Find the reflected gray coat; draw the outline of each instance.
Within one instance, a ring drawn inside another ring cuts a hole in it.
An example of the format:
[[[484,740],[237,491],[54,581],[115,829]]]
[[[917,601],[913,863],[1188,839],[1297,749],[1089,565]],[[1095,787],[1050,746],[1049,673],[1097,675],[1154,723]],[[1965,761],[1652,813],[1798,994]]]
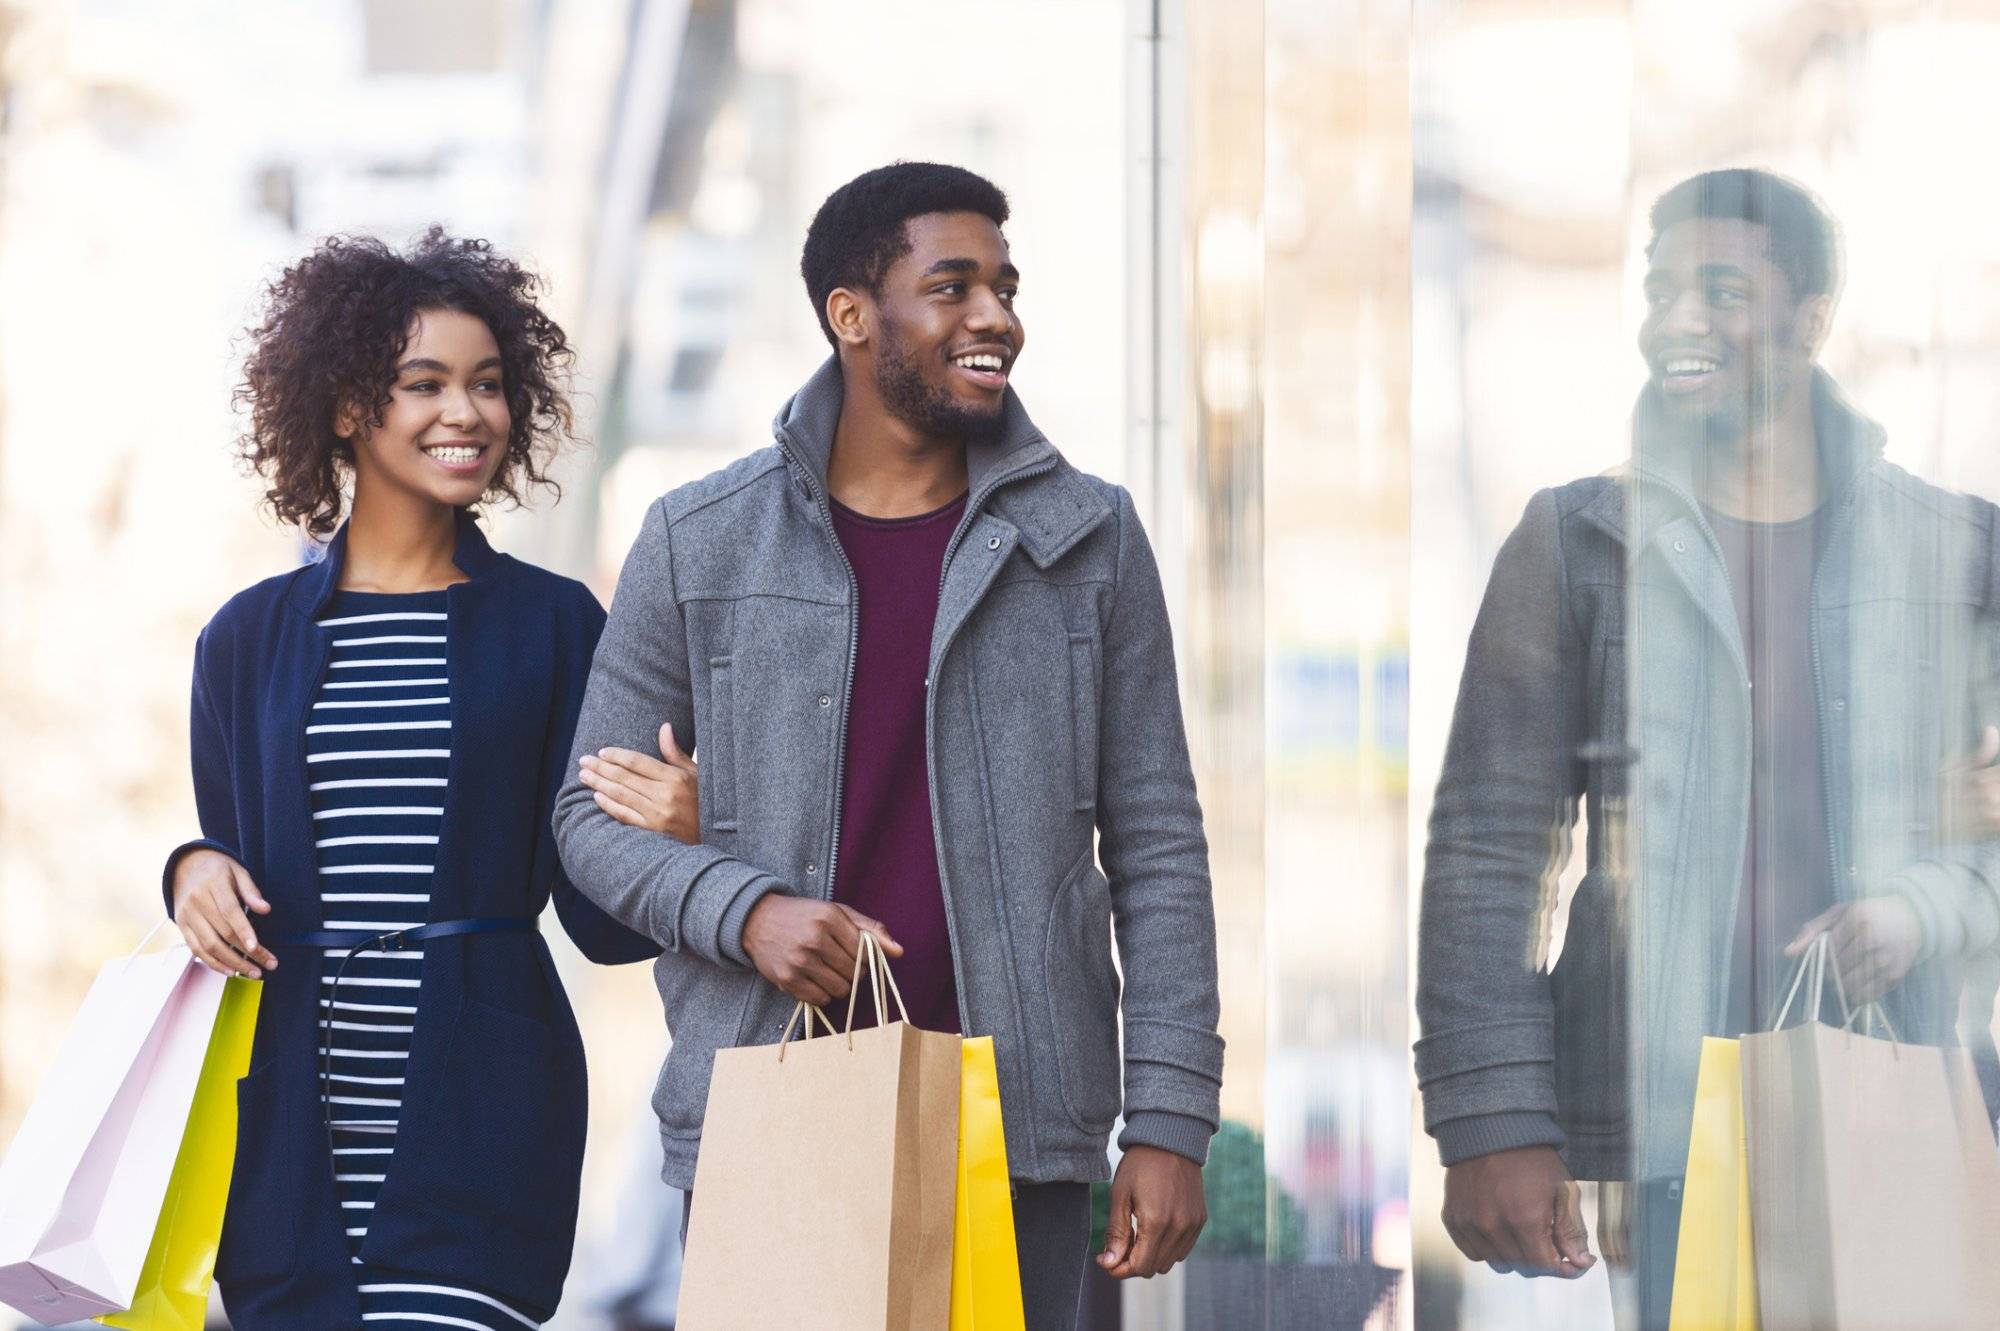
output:
[[[1499,555],[1472,635],[1430,828],[1419,933],[1417,1068],[1427,1122],[1447,1163],[1519,1145],[1560,1144],[1574,1174],[1589,1178],[1677,1176],[1684,1166],[1700,1037],[1723,1031],[1748,824],[1752,729],[1745,653],[1722,555],[1695,496],[1696,452],[1666,443],[1644,395],[1635,418],[1635,458],[1624,476],[1591,478],[1537,494]],[[1959,963],[2000,935],[2000,874],[1991,845],[1952,844],[1938,829],[1940,768],[1976,747],[1980,723],[2000,718],[1994,699],[1995,511],[1990,503],[1929,485],[1882,459],[1883,435],[1820,373],[1812,386],[1830,517],[1810,610],[1832,874],[1842,899],[1896,892],[1913,904],[1925,928],[1924,959],[1885,1004],[1905,1037],[1941,1044],[1954,1039]],[[1579,798],[1587,806],[1588,868],[1571,906],[1559,961],[1546,965],[1555,893]]]
[[[1155,1144],[1201,1160],[1218,1118],[1222,1064],[1213,913],[1206,849],[1178,701],[1169,625],[1156,565],[1128,494],[1073,469],[1035,428],[1010,390],[999,442],[971,449],[969,503],[948,550],[931,648],[926,735],[934,824],[964,1031],[995,1035],[1010,1169],[1026,1181],[1091,1181],[1107,1176],[1106,1136],[1123,1108],[1126,1144]],[[826,898],[835,873],[845,732],[856,630],[855,583],[832,529],[825,477],[842,398],[839,366],[830,358],[776,419],[776,444],[656,501],[625,565],[583,703],[575,753],[616,745],[653,753],[663,720],[698,747],[702,843],[691,846],[613,821],[572,773],[553,815],[562,861],[580,889],[617,919],[663,945],[655,975],[674,1041],[655,1093],[670,1184],[691,1187],[715,1050],[776,1041],[794,1004],[749,965],[740,938],[748,911],[766,891]]]

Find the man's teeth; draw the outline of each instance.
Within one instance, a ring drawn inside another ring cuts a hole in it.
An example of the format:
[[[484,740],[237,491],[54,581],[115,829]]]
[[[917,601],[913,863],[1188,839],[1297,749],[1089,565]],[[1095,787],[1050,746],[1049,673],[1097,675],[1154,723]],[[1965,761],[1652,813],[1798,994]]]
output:
[[[998,372],[1004,367],[1000,355],[983,353],[962,356],[954,358],[953,363],[964,368]]]
[[[1692,357],[1682,357],[1668,360],[1665,364],[1666,373],[1670,375],[1693,375],[1711,372],[1718,368],[1719,362],[1711,359]]]
[[[424,451],[445,464],[461,464],[476,461],[482,451],[476,447],[450,446],[429,448]]]

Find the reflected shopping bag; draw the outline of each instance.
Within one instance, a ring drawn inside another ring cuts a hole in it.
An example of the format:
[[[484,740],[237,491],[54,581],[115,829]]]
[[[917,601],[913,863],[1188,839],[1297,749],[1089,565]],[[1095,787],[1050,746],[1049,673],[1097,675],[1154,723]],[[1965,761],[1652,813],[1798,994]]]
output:
[[[248,1071],[262,989],[261,982],[236,977],[227,980],[181,1145],[130,1310],[98,1318],[101,1323],[131,1331],[203,1331],[214,1269],[233,1168],[237,1134],[236,1084]]]
[[[1802,965],[1800,981],[1811,972],[1808,1021],[1742,1040],[1745,1115],[1761,1321],[1765,1331],[1876,1331],[1880,1328],[2000,1327],[2000,1262],[1994,1255],[2000,1228],[2000,1160],[1967,1051],[1902,1043],[1874,1003],[1850,1012],[1843,994],[1841,1027],[1818,1021],[1819,993],[1830,967],[1823,934]],[[1865,1020],[1887,1038],[1876,1038],[1853,1027]]]
[[[1758,1331],[1758,1318],[1739,1046],[1736,1040],[1705,1038],[1702,1044],[1682,1202],[1669,1331]]]
[[[777,1045],[719,1050],[715,1056],[695,1181],[676,1325],[687,1331],[767,1331],[775,1327],[810,1327],[814,1331],[937,1331],[949,1323],[961,1074],[960,1036],[920,1031],[903,1019],[857,1032],[851,1026],[847,1031],[812,1038],[813,1009],[801,1003]],[[875,979],[878,1021],[883,1017],[882,984],[895,990],[873,936],[864,933],[854,986],[858,993],[863,960]],[[807,1038],[791,1038],[802,1018]]]
[[[950,1331],[1024,1331],[1024,1310],[1000,1097],[992,1036],[964,1039],[962,1049],[962,1073],[951,1298]]]
[[[126,1309],[131,1305],[165,1198],[224,990],[225,978],[195,962],[184,946],[106,964],[91,988],[0,1167],[0,1300],[48,1326]]]

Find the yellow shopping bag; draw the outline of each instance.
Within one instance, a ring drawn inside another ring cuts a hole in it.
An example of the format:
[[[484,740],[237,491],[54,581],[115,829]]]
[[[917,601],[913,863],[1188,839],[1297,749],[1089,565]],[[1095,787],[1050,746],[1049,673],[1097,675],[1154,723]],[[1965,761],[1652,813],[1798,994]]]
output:
[[[953,1250],[950,1331],[1024,1331],[1024,1315],[1000,1097],[992,1037],[976,1037],[963,1040],[956,1215]]]
[[[1740,1044],[1734,1039],[1705,1038],[1702,1045],[1682,1205],[1670,1318],[1670,1331],[1758,1331],[1759,1321],[1750,1212],[1750,1192],[1742,1092]]]
[[[227,981],[167,1191],[130,1310],[97,1318],[100,1323],[133,1331],[202,1331],[232,1173],[237,1135],[236,1086],[248,1069],[262,987],[259,982],[235,977]]]

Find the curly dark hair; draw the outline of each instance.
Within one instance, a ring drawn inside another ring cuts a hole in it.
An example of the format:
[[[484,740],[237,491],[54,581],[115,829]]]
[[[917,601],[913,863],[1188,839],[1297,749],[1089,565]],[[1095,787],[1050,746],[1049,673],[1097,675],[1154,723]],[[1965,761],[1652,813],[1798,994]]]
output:
[[[566,390],[574,356],[563,330],[534,303],[542,280],[479,239],[453,238],[434,225],[401,254],[373,237],[333,236],[285,271],[267,290],[262,321],[248,332],[252,343],[233,401],[249,412],[249,423],[239,440],[239,457],[268,483],[264,501],[278,519],[322,537],[338,524],[344,507],[343,485],[354,464],[352,446],[334,432],[340,411],[365,411],[371,426],[380,426],[413,318],[425,310],[453,309],[483,320],[499,344],[504,394],[511,417],[506,456],[486,495],[519,504],[526,484],[557,488],[544,471],[571,432],[574,422]]]
[[[839,347],[826,316],[826,300],[835,288],[847,287],[876,293],[890,265],[911,251],[905,224],[910,218],[935,213],[978,212],[1003,227],[1011,214],[1005,194],[990,181],[964,168],[939,163],[905,161],[870,170],[837,189],[823,202],[809,226],[801,260],[801,273],[823,333],[831,346]]]

